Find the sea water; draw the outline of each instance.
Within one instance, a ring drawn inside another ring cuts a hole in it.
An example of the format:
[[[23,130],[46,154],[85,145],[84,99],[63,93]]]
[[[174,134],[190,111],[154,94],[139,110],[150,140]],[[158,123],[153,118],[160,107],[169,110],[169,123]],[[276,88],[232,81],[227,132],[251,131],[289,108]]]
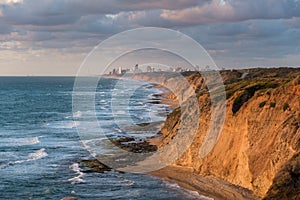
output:
[[[79,162],[83,159],[91,158],[90,152],[85,149],[76,129],[76,117],[80,117],[82,113],[72,113],[72,94],[75,77],[0,77],[0,194],[0,199],[59,199],[70,196],[80,199],[206,199],[194,192],[181,188],[177,185],[146,174],[120,173],[113,170],[105,173],[84,173],[80,171]],[[115,88],[117,79],[106,78],[100,80],[96,92],[92,94],[83,91],[82,95],[95,95],[95,104],[98,122],[104,131],[115,136],[121,132],[115,124],[111,106],[112,98],[121,98],[134,84],[133,80],[123,80],[123,89]],[[151,121],[163,121],[170,110],[164,104],[151,104],[151,95],[161,92],[145,83],[142,87],[136,89],[130,101],[130,112],[131,120],[135,123],[143,123]],[[116,114],[122,117],[123,109],[129,109],[120,102],[116,107]],[[126,123],[126,118],[124,118],[118,123]],[[115,97],[111,96],[113,90]]]

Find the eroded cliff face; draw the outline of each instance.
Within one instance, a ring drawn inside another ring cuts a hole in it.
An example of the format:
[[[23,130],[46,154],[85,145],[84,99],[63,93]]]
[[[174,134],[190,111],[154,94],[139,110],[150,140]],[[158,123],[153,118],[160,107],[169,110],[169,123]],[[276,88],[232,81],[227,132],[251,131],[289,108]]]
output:
[[[185,74],[186,78],[193,86],[196,92],[199,103],[200,115],[199,119],[194,119],[199,121],[199,126],[193,143],[188,149],[173,165],[192,167],[199,174],[204,176],[211,175],[219,177],[229,182],[251,190],[258,196],[262,197],[275,193],[271,191],[268,193],[271,187],[274,191],[274,179],[277,180],[280,173],[286,166],[289,160],[293,158],[300,150],[300,69],[254,69],[253,70],[233,71],[225,71],[221,73],[226,87],[226,116],[223,128],[216,144],[210,153],[203,158],[199,158],[199,152],[211,121],[212,110],[211,105],[210,95],[205,86],[205,82],[199,74]],[[174,110],[169,116],[162,131],[164,138],[160,146],[168,144],[175,137],[180,121],[180,108]],[[299,168],[300,164],[295,161],[293,166]],[[246,78],[240,79],[247,72]],[[299,174],[293,174],[299,178]]]

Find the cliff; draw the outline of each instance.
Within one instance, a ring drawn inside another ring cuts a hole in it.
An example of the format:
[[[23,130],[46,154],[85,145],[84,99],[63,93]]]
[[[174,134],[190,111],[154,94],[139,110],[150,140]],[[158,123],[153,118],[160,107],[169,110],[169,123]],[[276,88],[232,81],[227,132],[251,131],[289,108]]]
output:
[[[188,150],[172,165],[190,167],[198,174],[202,176],[215,176],[231,183],[253,191],[255,195],[267,199],[300,199],[300,183],[299,179],[300,171],[300,161],[299,157],[300,145],[300,69],[286,68],[276,69],[258,69],[223,71],[221,73],[226,89],[226,115],[223,128],[215,146],[205,157],[201,158],[199,152],[208,129],[212,113],[210,93],[208,91],[205,79],[198,73],[189,72],[182,74],[195,90],[198,101],[200,114],[198,119],[199,125],[197,132],[192,144]],[[181,122],[181,111],[180,106],[169,115],[162,130],[163,138],[159,148],[170,143],[176,134]],[[175,84],[174,88],[184,91],[181,85],[176,85],[171,75],[161,74],[145,75],[139,74],[135,78],[166,85]],[[173,94],[169,97],[176,98]]]

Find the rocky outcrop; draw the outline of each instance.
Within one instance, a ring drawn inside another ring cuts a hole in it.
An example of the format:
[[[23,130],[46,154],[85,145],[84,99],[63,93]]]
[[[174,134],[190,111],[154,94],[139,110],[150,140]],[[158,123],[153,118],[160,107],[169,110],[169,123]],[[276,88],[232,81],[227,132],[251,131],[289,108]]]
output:
[[[77,200],[77,198],[73,197],[65,197],[60,200]]]
[[[102,163],[96,159],[91,159],[93,160],[81,160],[79,165],[80,169],[81,172],[88,173],[104,173],[106,171],[111,171],[111,168],[108,166]]]
[[[264,200],[284,199],[282,200],[296,200],[300,199],[300,153],[297,153],[290,159],[276,175],[273,181],[273,183],[266,196]]]
[[[198,99],[200,114],[199,119],[194,119],[199,121],[199,126],[196,135],[192,144],[188,149],[173,165],[181,166],[192,167],[196,173],[205,176],[215,176],[231,183],[252,190],[258,197],[266,197],[266,199],[281,199],[276,197],[285,191],[285,186],[287,186],[289,191],[299,191],[299,167],[300,135],[300,69],[296,69],[280,68],[281,69],[263,69],[241,70],[225,71],[221,72],[226,88],[226,115],[225,122],[217,142],[213,149],[207,155],[202,158],[199,153],[211,121],[212,111],[211,99],[204,80],[199,73],[189,73],[184,75],[195,91]],[[161,147],[167,144],[176,136],[181,117],[180,107],[172,112],[168,117],[162,131],[164,137],[160,146]],[[154,77],[150,78],[145,75],[144,80],[151,81]],[[160,81],[165,84],[167,81],[164,76]]]

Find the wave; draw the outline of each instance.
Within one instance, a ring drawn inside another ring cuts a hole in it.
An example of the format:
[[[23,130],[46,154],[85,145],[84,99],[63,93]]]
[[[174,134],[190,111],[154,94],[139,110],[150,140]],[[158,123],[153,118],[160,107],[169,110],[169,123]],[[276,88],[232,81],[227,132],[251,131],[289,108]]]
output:
[[[79,175],[73,178],[67,180],[71,182],[71,184],[80,183],[86,182],[81,178],[84,176],[84,173],[80,171],[79,165],[78,163],[74,163],[69,167],[72,171],[77,172],[75,173]]]
[[[130,186],[135,185],[135,181],[127,179],[124,177],[119,175],[111,174],[111,176],[116,177],[118,179],[119,179],[121,180],[117,183],[121,183],[119,184]]]
[[[99,108],[102,110],[106,110],[108,109],[102,106]]]
[[[186,193],[187,197],[194,198],[192,199],[207,200],[213,200],[213,198],[211,198],[201,195],[197,192],[196,191],[188,190],[179,186],[178,184],[169,182],[168,181],[164,181],[167,186],[171,188],[174,188],[176,190],[180,189],[181,190],[185,193]]]
[[[122,181],[121,182],[121,183],[127,185],[127,186],[131,186],[135,184],[135,182],[131,180],[125,179]]]
[[[99,101],[99,102],[103,104],[107,104],[107,101],[103,99]]]
[[[30,161],[40,159],[45,157],[48,156],[48,155],[45,150],[46,150],[45,148],[41,148],[41,149],[33,153],[31,153],[27,156],[30,157],[25,161]]]
[[[17,146],[21,146],[32,145],[40,143],[39,138],[42,136],[38,136],[38,137],[20,138],[6,138],[1,140],[1,143],[4,143],[0,145],[6,147]]]
[[[118,110],[114,111],[114,109],[112,113],[113,117],[115,115],[125,115],[126,113],[126,111],[124,110]]]
[[[74,118],[80,118],[82,116],[82,112],[80,111],[76,111],[78,112],[74,112],[73,115]]]
[[[85,140],[81,140],[83,147],[89,151],[91,156],[96,157],[98,155],[105,154],[109,154],[107,153],[111,152],[112,146],[113,144],[105,137],[103,138],[91,139]]]
[[[37,160],[48,156],[48,155],[45,150],[47,149],[44,148],[42,148],[32,153],[28,154],[27,159],[14,161],[6,163],[7,164],[0,165],[0,169],[3,169],[9,166],[15,165],[16,164],[20,164],[31,161]]]
[[[79,125],[80,122],[76,121],[60,121],[62,122],[48,123],[45,125],[48,127],[58,129],[72,129]]]

